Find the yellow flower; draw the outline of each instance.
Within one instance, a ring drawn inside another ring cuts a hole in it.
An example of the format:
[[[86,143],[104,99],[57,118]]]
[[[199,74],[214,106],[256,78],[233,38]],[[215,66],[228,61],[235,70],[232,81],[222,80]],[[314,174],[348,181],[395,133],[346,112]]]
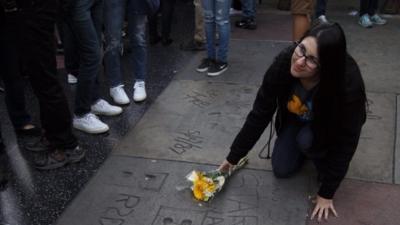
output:
[[[216,187],[212,180],[212,179],[205,177],[204,174],[196,172],[194,180],[192,190],[193,188],[193,193],[195,198],[199,200],[206,201],[213,195],[216,189]]]

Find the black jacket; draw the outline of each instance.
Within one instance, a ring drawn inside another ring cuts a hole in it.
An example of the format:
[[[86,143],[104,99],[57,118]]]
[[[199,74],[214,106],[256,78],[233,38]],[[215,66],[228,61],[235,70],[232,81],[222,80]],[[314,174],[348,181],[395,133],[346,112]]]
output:
[[[318,194],[322,197],[331,199],[347,172],[351,160],[358,144],[362,125],[366,122],[366,98],[364,84],[358,66],[351,56],[347,54],[344,89],[340,94],[340,107],[333,113],[329,113],[330,110],[318,109],[316,105],[313,110],[314,118],[311,125],[314,137],[312,148],[306,154],[309,158],[320,160],[324,166],[323,171],[318,171],[322,176],[322,183]],[[227,158],[230,163],[235,164],[251,150],[270,122],[277,110],[275,128],[279,137],[280,130],[285,123],[288,116],[287,104],[293,84],[297,80],[290,73],[291,58],[295,47],[294,45],[285,49],[277,56],[265,75],[262,85],[259,90],[252,109],[247,117],[244,125],[236,137],[231,147],[231,150]]]

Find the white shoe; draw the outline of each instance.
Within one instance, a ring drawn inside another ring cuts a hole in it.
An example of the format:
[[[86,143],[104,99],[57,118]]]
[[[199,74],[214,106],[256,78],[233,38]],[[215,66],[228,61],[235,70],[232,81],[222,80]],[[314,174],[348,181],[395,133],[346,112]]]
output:
[[[107,132],[109,129],[108,125],[102,122],[97,116],[92,113],[88,113],[81,117],[74,116],[73,121],[73,127],[76,129],[92,134],[97,134]]]
[[[139,102],[145,100],[147,96],[146,93],[145,86],[145,82],[143,81],[136,81],[134,85],[134,91],[133,98],[135,102]]]
[[[111,105],[106,101],[102,99],[99,99],[96,103],[91,106],[91,110],[93,114],[100,115],[113,116],[118,115],[123,112],[121,107]]]
[[[76,84],[78,82],[77,77],[72,74],[68,73],[70,74],[67,74],[67,82],[70,84]]]
[[[329,23],[325,15],[322,15],[318,17],[318,20],[322,23]]]
[[[115,103],[122,105],[125,105],[130,103],[130,101],[126,93],[123,88],[124,86],[125,85],[121,85],[111,88],[110,89],[110,95]]]

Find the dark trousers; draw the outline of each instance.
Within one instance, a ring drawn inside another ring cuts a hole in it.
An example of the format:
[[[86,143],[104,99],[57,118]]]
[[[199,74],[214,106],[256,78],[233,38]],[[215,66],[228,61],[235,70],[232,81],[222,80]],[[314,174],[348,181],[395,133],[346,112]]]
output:
[[[361,16],[367,13],[371,16],[375,14],[378,8],[378,0],[360,0],[360,13],[359,15]]]
[[[27,71],[26,75],[28,76],[34,92],[38,99],[40,110],[40,117],[46,137],[53,147],[60,149],[73,148],[77,145],[77,141],[72,133],[71,122],[71,114],[69,109],[67,100],[62,87],[57,78],[57,73],[55,53],[55,48],[54,29],[57,10],[57,1],[51,0],[37,1],[35,5],[25,8],[20,12],[13,14],[6,13],[5,21],[14,20],[16,25],[11,32],[16,34],[18,45],[13,47],[17,51]],[[0,32],[1,36],[5,32]]]
[[[79,51],[77,57],[79,57],[80,62],[79,67],[79,80],[77,85],[75,101],[75,108],[74,113],[79,116],[83,116],[91,111],[91,105],[95,103],[99,98],[99,90],[98,77],[100,73],[101,57],[101,33],[103,26],[103,0],[80,0],[75,2],[66,11],[66,20],[68,25],[71,29],[63,31],[64,37],[68,34],[72,41],[76,40]],[[76,47],[70,46],[67,41],[63,44],[67,49],[72,48],[76,49]],[[74,54],[67,51],[67,55]]]
[[[322,15],[326,15],[326,8],[327,0],[317,0],[316,7],[316,18],[317,18]]]
[[[302,152],[305,151],[311,147],[313,139],[313,134],[311,128],[309,124],[304,124],[293,122],[284,127],[280,133],[275,143],[273,150],[272,157],[271,161],[274,175],[279,178],[286,178],[292,175],[300,169],[304,161],[305,157]]]
[[[0,38],[0,66],[1,70],[0,77],[3,81],[5,90],[5,101],[10,119],[15,129],[21,128],[31,122],[31,116],[27,113],[25,105],[25,83],[23,78],[21,75],[21,64],[19,55],[15,48],[18,44],[17,40],[18,38],[17,33],[16,14],[8,19],[1,25]]]
[[[161,18],[161,36],[166,39],[170,37],[172,22],[174,9],[176,0],[161,0],[161,2],[160,11],[162,15]],[[150,16],[149,19],[149,33],[151,38],[158,37],[157,20],[158,17],[156,13],[154,16]]]

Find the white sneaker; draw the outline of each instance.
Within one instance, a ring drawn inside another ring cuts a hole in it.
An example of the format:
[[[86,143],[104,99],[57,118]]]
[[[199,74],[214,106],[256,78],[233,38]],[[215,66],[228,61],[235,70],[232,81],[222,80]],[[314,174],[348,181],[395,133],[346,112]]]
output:
[[[322,23],[329,23],[329,22],[326,17],[325,15],[322,15],[318,17],[318,20]]]
[[[111,88],[110,89],[110,95],[115,103],[122,105],[125,105],[130,103],[130,101],[126,93],[123,88],[124,86],[125,85],[121,85]]]
[[[134,91],[133,98],[135,102],[139,102],[145,100],[147,96],[146,93],[145,86],[145,82],[143,81],[136,81],[134,85]]]
[[[70,74],[67,74],[67,82],[70,84],[76,84],[78,82],[77,77],[72,74],[68,73]]]
[[[73,121],[73,127],[76,129],[92,134],[97,134],[107,132],[109,129],[108,125],[99,120],[97,116],[92,113],[88,113],[81,117],[74,116]]]
[[[99,99],[96,103],[91,106],[91,110],[93,114],[100,115],[113,116],[118,115],[123,112],[121,107],[111,105],[106,101],[102,99]]]

